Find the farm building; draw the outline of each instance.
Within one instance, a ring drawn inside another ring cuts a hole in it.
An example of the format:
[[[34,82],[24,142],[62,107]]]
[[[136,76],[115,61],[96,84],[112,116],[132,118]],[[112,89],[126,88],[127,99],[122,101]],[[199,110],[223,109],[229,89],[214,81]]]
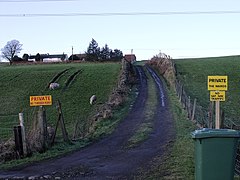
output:
[[[87,57],[87,54],[74,54],[70,56],[68,60],[72,61],[70,60],[76,60],[85,61]]]
[[[61,54],[54,54],[52,55],[48,54],[44,54],[30,55],[28,59],[28,61],[36,61],[51,62],[55,62],[64,61],[68,60],[68,58],[67,54],[63,54],[65,53]]]
[[[136,58],[135,54],[125,54],[124,59],[127,60],[127,61],[132,63],[136,62]]]

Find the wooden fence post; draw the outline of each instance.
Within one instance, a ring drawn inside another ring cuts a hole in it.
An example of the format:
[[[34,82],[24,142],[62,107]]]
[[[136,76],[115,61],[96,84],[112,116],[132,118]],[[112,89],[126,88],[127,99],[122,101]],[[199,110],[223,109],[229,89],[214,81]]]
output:
[[[208,113],[209,117],[208,128],[213,128],[213,113],[214,103],[215,102],[211,101],[209,107],[209,112]]]
[[[190,120],[191,116],[191,98],[192,97],[188,96],[188,101],[187,105],[188,117]]]
[[[195,97],[194,101],[192,114],[191,121],[193,121],[195,117],[196,103],[197,99]]]
[[[183,88],[182,93],[182,104],[184,109],[187,109],[187,103],[188,97],[187,97],[185,92]]]
[[[24,123],[23,113],[19,113],[19,118],[21,129],[22,142],[23,150],[23,156],[26,156],[27,154],[27,150],[26,137]]]
[[[224,129],[224,128],[225,114],[223,110],[221,110],[220,124],[220,128],[223,129]]]
[[[58,110],[60,117],[60,123],[62,132],[63,138],[65,142],[69,142],[68,134],[66,130],[64,119],[63,115],[60,101],[58,99],[58,108],[59,106]]]
[[[64,141],[66,142],[70,142],[67,131],[65,126],[63,114],[61,106],[61,103],[58,99],[58,118],[54,134],[51,141],[51,145],[53,145],[55,140],[57,129],[60,122],[60,124],[61,128]]]
[[[42,146],[42,147],[44,151],[47,147],[48,149],[48,136],[47,127],[46,112],[44,107],[42,106],[39,107],[38,116],[39,127],[40,133],[40,139]]]
[[[16,151],[19,157],[22,157],[23,155],[23,146],[22,139],[21,130],[21,126],[14,126],[14,131],[15,145]]]
[[[179,84],[177,80],[175,80],[175,89],[178,97],[180,97],[179,90]]]
[[[179,86],[181,87],[180,90],[180,94],[179,101],[182,102],[183,89],[183,85]]]

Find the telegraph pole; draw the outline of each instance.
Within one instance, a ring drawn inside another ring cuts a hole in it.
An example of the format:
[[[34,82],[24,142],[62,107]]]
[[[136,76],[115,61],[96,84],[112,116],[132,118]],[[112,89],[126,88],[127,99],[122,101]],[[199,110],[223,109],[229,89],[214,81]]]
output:
[[[132,63],[133,50],[132,48],[131,50],[131,58],[130,62]]]
[[[72,47],[72,62],[73,60],[73,45]]]

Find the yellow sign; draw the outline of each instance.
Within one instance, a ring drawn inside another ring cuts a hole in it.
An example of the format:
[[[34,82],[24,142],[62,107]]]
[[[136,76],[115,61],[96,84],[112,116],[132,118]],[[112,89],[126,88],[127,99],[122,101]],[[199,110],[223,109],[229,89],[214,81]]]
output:
[[[213,91],[227,91],[228,87],[228,76],[208,76],[208,90]]]
[[[210,101],[225,101],[225,91],[210,91]]]
[[[44,96],[30,96],[30,106],[41,106],[52,105],[52,96],[50,95],[46,95]]]

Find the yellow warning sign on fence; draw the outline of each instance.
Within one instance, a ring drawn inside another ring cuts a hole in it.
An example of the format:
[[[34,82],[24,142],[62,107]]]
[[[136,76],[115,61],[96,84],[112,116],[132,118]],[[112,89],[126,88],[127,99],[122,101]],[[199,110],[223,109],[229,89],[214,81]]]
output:
[[[210,101],[225,101],[225,91],[210,91]]]
[[[52,96],[50,95],[45,95],[43,96],[30,96],[30,106],[41,106],[52,105]]]
[[[208,90],[213,91],[227,91],[228,87],[228,76],[208,76]]]

